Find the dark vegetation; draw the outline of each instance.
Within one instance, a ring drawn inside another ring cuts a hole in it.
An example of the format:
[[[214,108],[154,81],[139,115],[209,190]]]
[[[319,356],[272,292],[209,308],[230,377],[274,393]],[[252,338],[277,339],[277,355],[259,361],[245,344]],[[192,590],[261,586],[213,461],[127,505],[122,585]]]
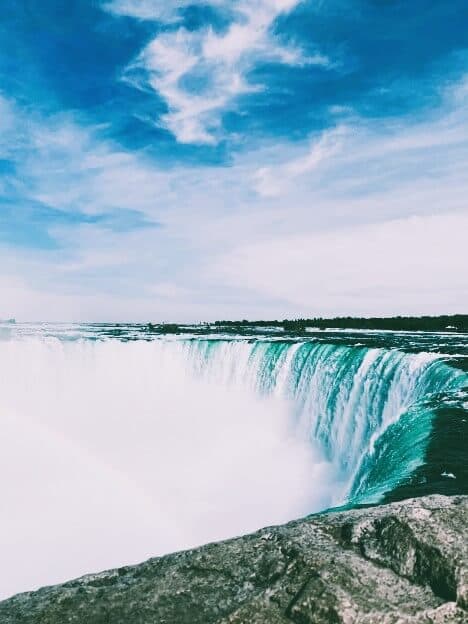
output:
[[[237,333],[242,331],[253,332],[263,328],[282,330],[290,334],[299,334],[305,332],[308,328],[322,330],[344,329],[353,330],[373,330],[443,332],[468,332],[468,315],[455,315],[411,317],[407,316],[385,317],[364,317],[306,318],[275,320],[222,320],[211,323],[200,323],[196,325],[181,325],[173,323],[149,323],[143,327],[147,334],[203,333],[216,331]],[[112,333],[118,332],[113,326]]]
[[[459,315],[408,317],[401,316],[393,317],[372,317],[368,318],[356,317],[314,318],[307,319],[303,318],[290,320],[251,321],[247,320],[237,321],[217,321],[213,324],[218,327],[239,329],[253,327],[277,327],[289,332],[302,332],[308,328],[327,329],[359,329],[405,331],[429,331],[433,332],[446,331],[468,332],[468,315]]]
[[[175,324],[166,323],[155,325],[151,323],[148,323],[147,328],[148,332],[153,333],[171,334],[178,333],[182,330],[179,325]]]

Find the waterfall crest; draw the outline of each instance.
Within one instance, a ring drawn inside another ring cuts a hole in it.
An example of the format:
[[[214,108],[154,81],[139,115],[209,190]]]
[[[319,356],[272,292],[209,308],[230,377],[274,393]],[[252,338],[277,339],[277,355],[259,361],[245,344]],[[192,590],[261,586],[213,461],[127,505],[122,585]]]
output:
[[[197,373],[221,384],[247,387],[259,394],[276,396],[290,402],[293,422],[309,440],[319,445],[327,460],[335,466],[344,486],[341,502],[374,502],[423,462],[435,410],[453,402],[467,384],[466,374],[447,365],[438,355],[431,353],[408,354],[394,349],[356,347],[312,342],[255,341],[193,340],[182,346]]]

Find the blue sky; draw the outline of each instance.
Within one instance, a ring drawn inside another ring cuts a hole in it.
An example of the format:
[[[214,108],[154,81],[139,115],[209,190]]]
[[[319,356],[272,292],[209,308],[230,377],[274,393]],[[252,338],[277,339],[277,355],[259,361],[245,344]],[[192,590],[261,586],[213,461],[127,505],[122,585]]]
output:
[[[465,312],[467,307],[465,235],[468,223],[468,5],[465,0],[228,0],[173,0],[77,0],[65,3],[54,0],[3,0],[0,15],[0,315],[27,320],[197,320],[349,314],[409,314]]]

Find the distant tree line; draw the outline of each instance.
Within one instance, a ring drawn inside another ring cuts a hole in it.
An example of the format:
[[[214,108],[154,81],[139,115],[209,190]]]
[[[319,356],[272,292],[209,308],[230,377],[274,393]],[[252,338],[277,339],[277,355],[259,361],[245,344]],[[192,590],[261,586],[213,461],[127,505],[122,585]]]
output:
[[[152,323],[148,323],[146,327],[147,331],[151,333],[161,333],[165,334],[166,333],[170,334],[175,333],[179,333],[180,329],[179,325],[171,323],[164,323],[156,325]]]
[[[449,331],[468,332],[468,315],[455,315],[429,316],[412,317],[408,316],[384,317],[372,317],[368,318],[360,317],[311,318],[302,318],[287,320],[269,320],[251,321],[247,320],[231,321],[216,321],[215,325],[221,327],[239,328],[258,327],[280,327],[289,332],[302,332],[308,328],[327,329],[359,329],[405,331]]]

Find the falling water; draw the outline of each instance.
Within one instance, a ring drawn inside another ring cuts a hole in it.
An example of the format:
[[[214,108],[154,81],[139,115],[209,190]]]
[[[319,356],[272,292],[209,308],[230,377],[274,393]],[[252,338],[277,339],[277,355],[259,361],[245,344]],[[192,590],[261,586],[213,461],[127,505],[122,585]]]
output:
[[[440,406],[458,400],[467,376],[434,353],[405,353],[399,350],[329,343],[317,340],[283,340],[263,338],[158,337],[152,340],[115,340],[76,327],[59,332],[46,327],[34,330],[10,329],[0,341],[0,411],[2,434],[0,459],[3,511],[0,543],[5,573],[0,580],[3,596],[95,570],[131,563],[159,554],[242,533],[336,505],[378,501],[423,463],[434,417]]]

